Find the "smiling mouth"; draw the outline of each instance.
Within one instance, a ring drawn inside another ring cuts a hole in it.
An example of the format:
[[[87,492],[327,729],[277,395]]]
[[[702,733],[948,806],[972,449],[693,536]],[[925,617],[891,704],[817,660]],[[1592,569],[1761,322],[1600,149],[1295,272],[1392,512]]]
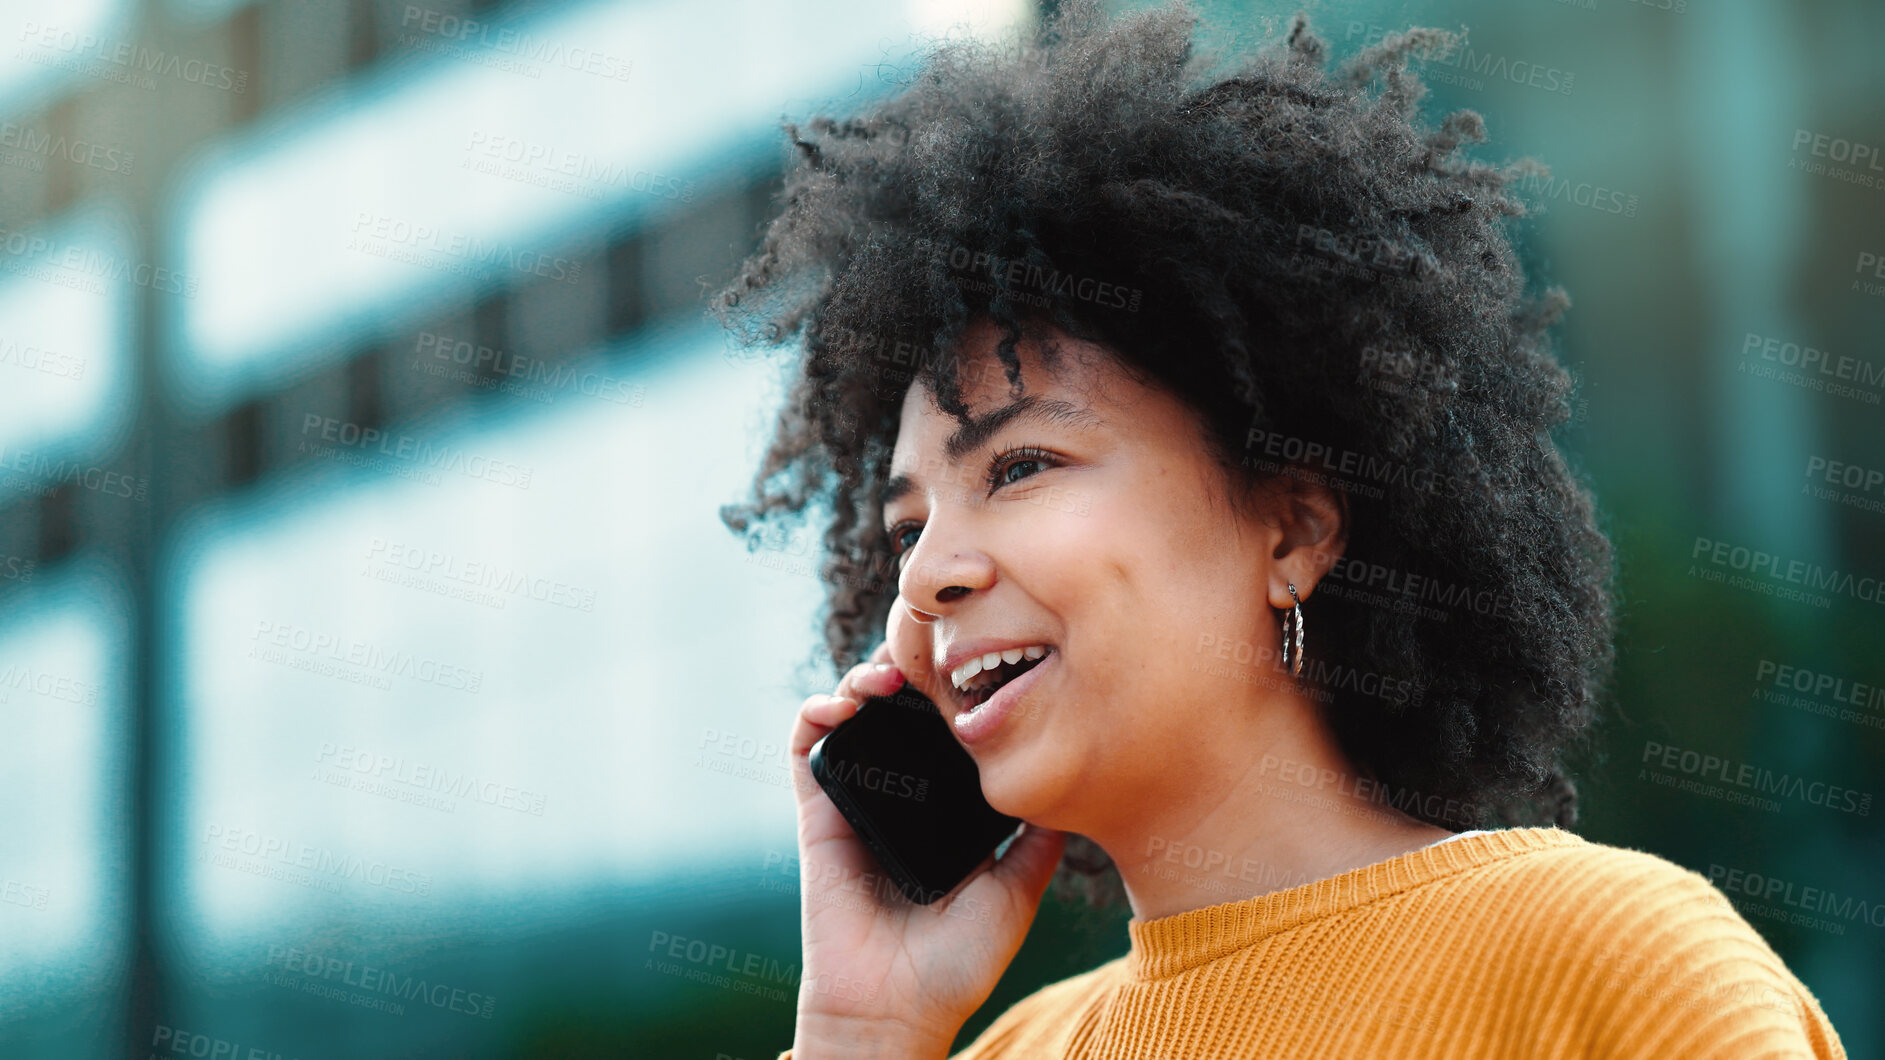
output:
[[[963,713],[971,712],[991,698],[1001,687],[1050,658],[1056,653],[1056,649],[1047,645],[1047,651],[1038,658],[1021,660],[1012,664],[1004,662],[991,671],[986,670],[970,679],[970,687],[956,694]]]

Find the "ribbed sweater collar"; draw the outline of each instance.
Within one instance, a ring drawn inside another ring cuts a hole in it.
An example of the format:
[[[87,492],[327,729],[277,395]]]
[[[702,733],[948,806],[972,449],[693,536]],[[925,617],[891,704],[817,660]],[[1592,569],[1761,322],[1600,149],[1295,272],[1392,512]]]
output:
[[[1556,828],[1510,828],[1431,845],[1325,879],[1252,898],[1209,906],[1147,921],[1134,917],[1127,924],[1131,948],[1124,963],[1127,974],[1135,980],[1166,978],[1225,956],[1275,934],[1320,918],[1332,916],[1437,879],[1538,850],[1585,844],[1581,836]]]

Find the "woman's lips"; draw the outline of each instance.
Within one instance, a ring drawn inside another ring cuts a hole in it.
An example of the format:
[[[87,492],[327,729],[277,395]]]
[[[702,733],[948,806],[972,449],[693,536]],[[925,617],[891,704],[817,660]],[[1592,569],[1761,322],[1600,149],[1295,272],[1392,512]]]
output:
[[[1014,709],[1019,699],[1038,681],[1042,672],[1057,667],[1060,651],[1056,649],[1050,652],[1038,663],[1017,677],[1002,685],[992,697],[972,710],[957,713],[953,719],[955,731],[964,744],[972,744],[985,739],[994,732]]]

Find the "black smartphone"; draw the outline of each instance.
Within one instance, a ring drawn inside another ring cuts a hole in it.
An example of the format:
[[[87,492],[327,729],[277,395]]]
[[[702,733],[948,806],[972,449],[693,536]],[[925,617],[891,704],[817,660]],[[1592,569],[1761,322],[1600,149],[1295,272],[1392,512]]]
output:
[[[983,797],[976,763],[954,737],[935,703],[906,684],[894,694],[864,700],[856,713],[812,746],[808,760],[812,774],[903,894],[916,904],[929,905],[951,891],[1020,826],[1020,819],[996,812]]]

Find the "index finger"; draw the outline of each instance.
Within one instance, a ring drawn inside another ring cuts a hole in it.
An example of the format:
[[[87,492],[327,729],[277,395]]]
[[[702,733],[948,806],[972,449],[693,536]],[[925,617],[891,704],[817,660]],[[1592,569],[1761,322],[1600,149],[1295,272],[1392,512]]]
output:
[[[791,755],[801,758],[806,755],[813,744],[855,714],[860,704],[853,698],[820,694],[809,697],[801,706],[795,718],[787,746]]]

